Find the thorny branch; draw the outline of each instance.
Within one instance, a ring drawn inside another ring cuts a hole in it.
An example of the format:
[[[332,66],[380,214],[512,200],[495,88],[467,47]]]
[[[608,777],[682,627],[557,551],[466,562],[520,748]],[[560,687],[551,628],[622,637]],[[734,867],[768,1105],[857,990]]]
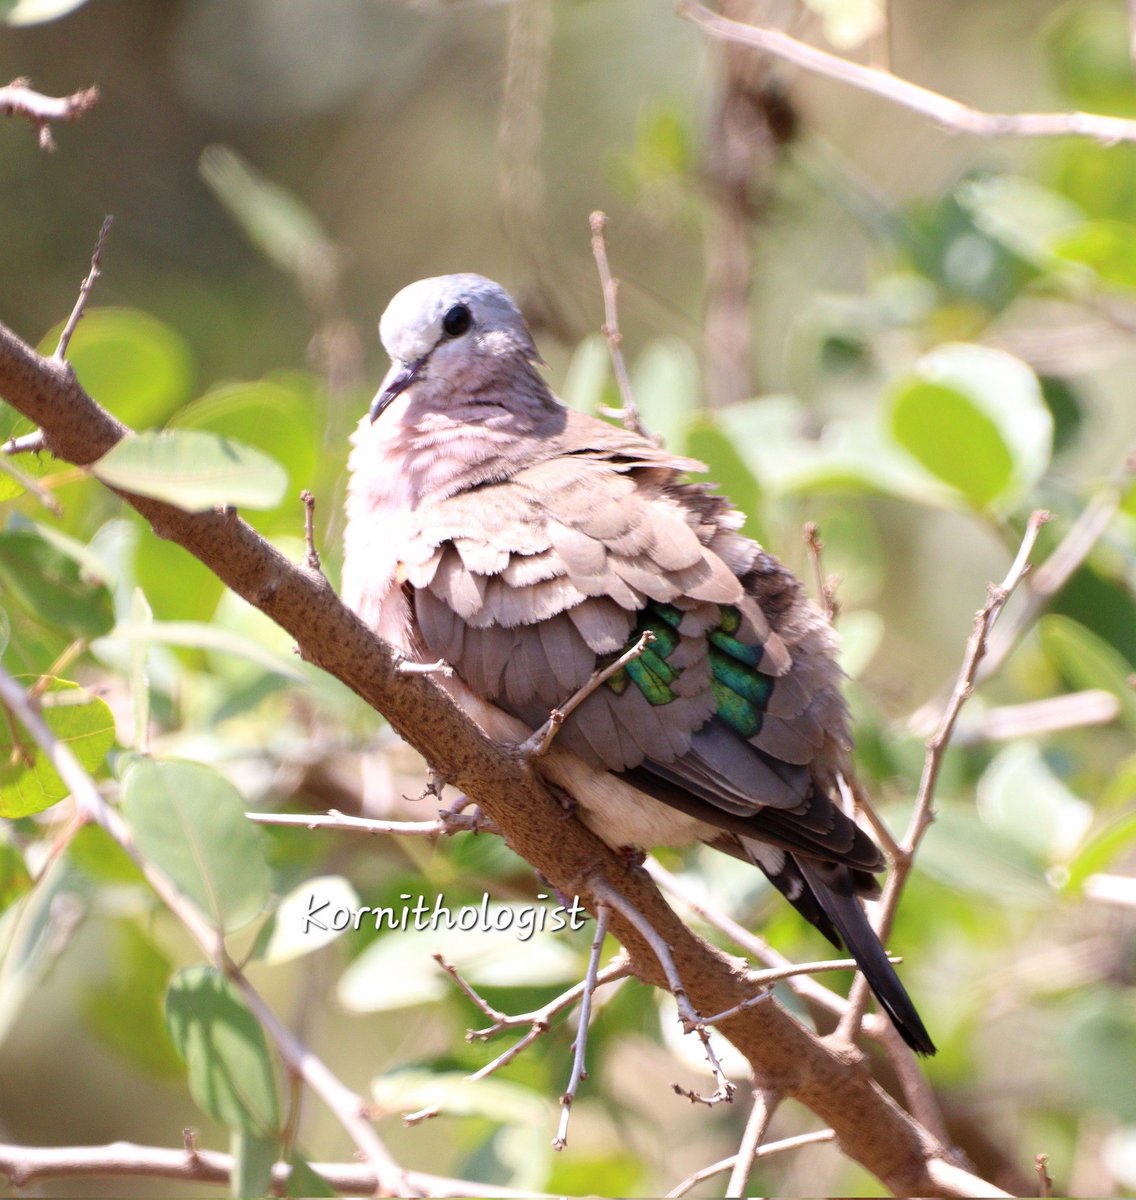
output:
[[[956,683],[935,730],[928,740],[922,773],[907,831],[899,846],[876,911],[874,924],[881,941],[886,942],[901,894],[911,870],[919,843],[934,819],[934,795],[945,753],[960,711],[974,689],[980,664],[986,652],[991,633],[1008,599],[1030,568],[1030,560],[1041,528],[1051,518],[1047,512],[1039,510],[1031,513],[1020,547],[1002,584],[989,586],[986,604],[977,612]],[[858,1033],[869,994],[865,978],[861,974],[855,981],[849,999],[849,1006],[841,1020],[838,1033],[852,1041]]]
[[[592,237],[592,249],[600,279],[604,303],[605,317],[602,331],[608,343],[614,373],[622,402],[622,410],[610,414],[621,416],[625,427],[645,437],[649,436],[643,425],[621,349],[622,337],[619,326],[616,300],[619,281],[612,277],[606,251],[605,233],[607,217],[603,212],[597,210],[591,214],[589,220]]]
[[[945,130],[985,137],[1039,137],[1084,136],[1106,144],[1136,140],[1136,120],[1081,112],[1029,113],[992,113],[979,110],[875,67],[864,66],[801,41],[777,30],[732,20],[718,14],[694,0],[679,0],[678,11],[714,38],[747,45],[806,70],[878,96],[932,119]]]
[[[28,78],[18,78],[0,89],[0,114],[22,116],[38,127],[40,148],[50,152],[56,148],[51,130],[52,123],[72,123],[78,120],[98,102],[100,95],[98,86],[92,86],[61,98],[47,96],[32,90]]]

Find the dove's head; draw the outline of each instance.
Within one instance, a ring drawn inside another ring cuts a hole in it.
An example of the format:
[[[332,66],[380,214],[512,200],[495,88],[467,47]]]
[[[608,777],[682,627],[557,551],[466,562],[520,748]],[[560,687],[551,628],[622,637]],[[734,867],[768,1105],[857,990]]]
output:
[[[420,280],[400,290],[390,302],[380,321],[380,338],[393,363],[372,404],[369,414],[373,423],[394,400],[416,382],[430,380],[434,385],[430,391],[473,390],[499,369],[501,362],[526,365],[541,361],[521,313],[508,293],[497,283],[477,274],[456,274]]]

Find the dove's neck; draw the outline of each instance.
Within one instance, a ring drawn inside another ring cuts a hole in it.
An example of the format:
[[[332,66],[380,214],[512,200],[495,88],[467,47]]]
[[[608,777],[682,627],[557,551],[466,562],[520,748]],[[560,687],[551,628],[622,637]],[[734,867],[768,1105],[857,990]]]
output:
[[[564,427],[565,411],[527,362],[524,371],[514,373],[508,380],[488,378],[476,386],[457,387],[443,379],[424,379],[393,403],[372,427],[362,423],[354,436],[355,448],[351,456],[352,488],[365,490],[372,511],[378,508],[402,511],[417,509],[424,500],[442,498],[487,482],[505,480],[542,455],[542,447]]]

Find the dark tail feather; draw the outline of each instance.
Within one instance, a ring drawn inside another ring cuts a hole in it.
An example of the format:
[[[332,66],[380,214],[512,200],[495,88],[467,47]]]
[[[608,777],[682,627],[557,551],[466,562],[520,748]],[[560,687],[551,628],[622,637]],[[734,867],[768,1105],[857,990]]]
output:
[[[915,1007],[887,956],[854,892],[851,874],[847,868],[819,862],[800,856],[796,860],[818,902],[840,934],[848,950],[859,966],[874,994],[907,1045],[919,1054],[934,1055],[936,1049]]]

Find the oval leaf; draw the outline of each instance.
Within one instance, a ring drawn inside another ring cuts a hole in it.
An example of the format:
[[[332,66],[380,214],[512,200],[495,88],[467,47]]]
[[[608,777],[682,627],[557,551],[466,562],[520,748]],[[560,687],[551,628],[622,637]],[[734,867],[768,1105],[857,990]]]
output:
[[[1121,716],[1131,728],[1136,729],[1136,697],[1129,682],[1132,671],[1131,665],[1120,651],[1100,637],[1069,617],[1055,614],[1044,617],[1038,624],[1043,651],[1073,686],[1082,689],[1100,688],[1111,692],[1119,698]]]
[[[280,963],[306,955],[337,939],[345,929],[336,929],[326,922],[309,920],[309,915],[316,911],[343,909],[350,911],[359,908],[361,901],[351,884],[341,876],[321,876],[306,881],[282,899],[273,917],[270,930],[264,942],[263,960],[270,963]]]
[[[272,508],[282,500],[287,484],[287,474],[273,459],[240,443],[205,431],[152,431],[125,437],[91,467],[92,473],[111,486],[171,503],[189,511],[204,511],[219,505],[243,505],[254,508]]]
[[[140,759],[130,765],[124,780],[123,810],[143,856],[167,874],[186,897],[193,901],[216,928],[226,933],[247,923],[261,911],[268,897],[268,871],[261,832],[245,818],[245,806],[235,788],[215,770],[197,763]]]
[[[166,1020],[173,1042],[187,1065],[189,1089],[196,1103],[209,1115],[230,1128],[267,1136],[276,1132],[279,1124],[279,1108],[272,1066],[265,1034],[231,983],[210,967],[198,966],[181,971],[173,978],[166,996]]]
[[[23,817],[45,810],[69,795],[69,790],[47,757],[29,735],[11,722],[0,721],[0,816],[11,818]],[[115,739],[114,717],[107,705],[74,683],[52,678],[42,695],[41,706],[44,721],[60,741],[67,744],[87,772],[93,774],[100,769]]]
[[[968,344],[948,344],[921,358],[912,372],[892,387],[890,423],[894,440],[936,478],[956,489],[974,507],[983,508],[1015,499],[1040,478],[1050,461],[1054,423],[1034,373],[1020,360],[1000,350]]]

